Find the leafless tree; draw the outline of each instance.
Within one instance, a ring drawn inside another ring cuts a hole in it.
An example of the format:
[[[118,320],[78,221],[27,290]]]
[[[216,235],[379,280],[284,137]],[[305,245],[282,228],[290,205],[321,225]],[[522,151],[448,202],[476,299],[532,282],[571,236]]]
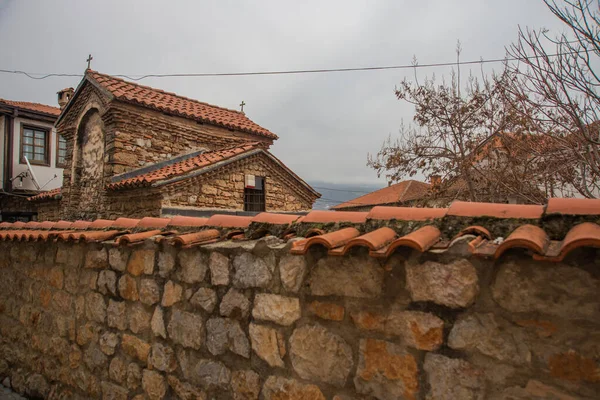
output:
[[[543,152],[540,156],[543,161],[538,165],[539,171],[553,184],[548,189],[551,195],[564,194],[564,190],[571,188],[577,193],[586,197],[598,197],[600,193],[600,124],[599,120],[600,98],[598,92],[600,77],[596,70],[600,65],[600,12],[597,0],[543,0],[548,8],[568,29],[567,33],[554,35],[547,30],[519,29],[518,40],[507,49],[508,53],[507,69],[513,78],[505,85],[507,98],[532,130],[545,137],[542,147],[531,147],[532,152]]]

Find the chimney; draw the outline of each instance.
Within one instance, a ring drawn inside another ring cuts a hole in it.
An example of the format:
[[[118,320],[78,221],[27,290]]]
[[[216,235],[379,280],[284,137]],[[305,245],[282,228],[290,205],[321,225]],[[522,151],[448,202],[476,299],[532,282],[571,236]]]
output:
[[[71,88],[66,88],[58,92],[57,91],[58,97],[58,103],[62,111],[72,97],[74,93],[74,88],[70,87]]]
[[[440,186],[442,180],[440,175],[433,175],[431,176],[430,177],[430,185],[435,188]]]

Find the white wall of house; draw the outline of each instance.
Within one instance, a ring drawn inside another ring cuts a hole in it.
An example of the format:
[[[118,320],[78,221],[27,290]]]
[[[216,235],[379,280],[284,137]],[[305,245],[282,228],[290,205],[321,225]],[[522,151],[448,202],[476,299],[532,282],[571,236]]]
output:
[[[18,117],[14,119],[13,136],[13,170],[12,177],[15,178],[22,172],[27,171],[27,164],[21,159],[22,133],[22,126],[37,127],[47,129],[50,136],[47,142],[49,161],[48,165],[41,165],[31,164],[33,172],[38,183],[42,187],[42,191],[50,190],[62,186],[63,172],[62,168],[57,167],[58,146],[57,135],[56,131],[51,123],[44,122]],[[13,190],[37,190],[31,177],[27,177],[22,180],[22,186],[19,178],[13,181]]]

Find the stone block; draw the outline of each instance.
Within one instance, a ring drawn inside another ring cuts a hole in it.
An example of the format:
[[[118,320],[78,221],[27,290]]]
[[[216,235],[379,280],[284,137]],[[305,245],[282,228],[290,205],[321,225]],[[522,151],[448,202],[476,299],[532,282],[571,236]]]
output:
[[[151,351],[149,357],[149,365],[154,368],[161,371],[166,372],[172,372],[177,369],[177,362],[174,350],[170,347],[157,342],[152,344]]]
[[[160,251],[158,255],[158,272],[161,277],[166,278],[175,267],[175,255],[174,250],[169,249],[165,249]]]
[[[339,387],[343,387],[353,365],[352,350],[343,338],[318,325],[308,325],[295,329],[289,340],[290,350],[290,356],[294,370],[302,379],[314,380],[331,384]]]
[[[234,257],[232,262],[234,271],[233,284],[236,288],[250,288],[255,287],[264,288],[268,287],[271,282],[275,268],[275,261],[274,256],[271,255],[267,257],[261,258],[250,253],[243,253]]]
[[[167,337],[166,330],[164,323],[164,314],[162,308],[159,306],[157,306],[154,311],[151,321],[151,327],[153,334],[157,337],[162,337],[164,340]]]
[[[380,266],[377,260],[369,256],[361,257],[324,257],[319,260],[310,275],[308,282],[311,294],[317,296],[341,296],[361,298],[374,298],[382,295],[384,271]]]
[[[512,328],[510,323],[490,313],[486,314],[474,314],[460,317],[455,323],[448,337],[448,344],[451,348],[468,352],[478,352],[503,362],[519,365],[525,365],[531,363],[531,353],[525,337],[522,332],[516,328]]]
[[[600,314],[600,299],[598,295],[600,280],[593,277],[590,273],[579,268],[557,264],[549,268],[545,265],[534,262],[508,262],[501,265],[492,288],[493,299],[503,308],[509,311],[517,313],[542,313],[557,316],[568,319],[589,319]]]
[[[442,345],[443,337],[444,322],[439,318],[429,313],[414,311],[390,312],[387,317],[384,330],[385,334],[389,336],[400,336],[408,346],[421,350],[431,351],[436,350]]]
[[[288,291],[294,293],[298,292],[303,282],[307,270],[306,261],[303,256],[286,255],[282,257],[279,263],[280,278],[284,288]]]
[[[294,298],[271,294],[258,293],[255,297],[252,313],[254,319],[270,321],[282,325],[287,326],[291,325],[301,317],[300,303],[298,298]]]
[[[126,383],[129,390],[131,391],[135,390],[141,386],[142,376],[142,369],[138,364],[134,363],[130,363],[127,368],[127,372]]]
[[[192,296],[190,300],[190,304],[203,309],[208,313],[212,313],[216,305],[218,300],[216,291],[212,289],[202,287],[196,291],[196,293]]]
[[[167,385],[166,380],[163,375],[155,371],[146,369],[143,371],[142,382],[142,386],[145,392],[150,400],[161,400],[165,397],[167,390]]]
[[[164,307],[169,307],[179,302],[182,298],[183,290],[182,286],[172,281],[169,281],[165,284],[164,289],[163,296],[161,304]]]
[[[325,400],[325,397],[317,385],[309,384],[305,384],[293,379],[289,379],[278,376],[269,376],[266,381],[263,387],[262,394],[265,400]]]
[[[181,250],[178,255],[178,259],[180,268],[178,272],[179,279],[183,282],[188,283],[197,283],[203,281],[205,277],[207,269],[207,263],[204,255],[196,249],[190,249],[186,250]]]
[[[107,318],[108,326],[114,328],[121,330],[127,329],[127,322],[128,318],[127,313],[127,307],[125,302],[120,302],[109,299],[107,310]]]
[[[57,289],[61,289],[63,288],[64,278],[63,268],[61,267],[53,267],[48,270],[48,283],[53,287]]]
[[[158,284],[152,279],[142,279],[140,283],[139,297],[141,302],[147,305],[153,305],[160,301],[160,290]]]
[[[129,258],[127,265],[127,272],[133,276],[139,276],[143,274],[152,274],[154,270],[155,255],[155,251],[151,249],[140,249],[132,252]]]
[[[432,261],[416,264],[406,263],[406,274],[407,288],[411,295],[412,301],[431,301],[438,304],[453,308],[462,308],[470,306],[474,302],[479,290],[478,278],[476,269],[470,262],[464,259],[460,259],[448,264],[442,264]]]
[[[124,272],[127,266],[127,261],[129,257],[130,250],[126,248],[120,247],[112,247],[108,252],[108,259],[110,267],[115,270],[120,272]]]
[[[373,396],[378,399],[384,400],[411,399],[415,398],[418,393],[418,366],[414,356],[406,352],[402,347],[390,342],[372,339],[360,339],[359,362],[354,382],[356,390],[360,394]]]
[[[204,323],[202,319],[199,315],[177,310],[173,310],[167,329],[170,338],[176,343],[186,347],[198,350],[201,348],[204,342]]]
[[[222,300],[220,306],[220,314],[223,316],[235,318],[247,318],[249,314],[250,308],[250,302],[246,296],[238,290],[231,288],[225,295]]]
[[[145,363],[147,362],[150,349],[150,345],[146,342],[132,335],[127,334],[123,334],[121,343],[123,351],[130,356],[136,359]]]
[[[195,385],[203,388],[206,390],[215,390],[226,391],[230,389],[231,371],[221,362],[208,359],[199,358],[194,354],[188,351],[178,352],[178,360],[185,379]]]
[[[486,385],[484,372],[466,361],[458,359],[452,359],[439,354],[428,353],[425,357],[424,369],[427,374],[427,380],[430,389],[427,395],[427,399],[452,400],[458,399],[471,400],[484,400],[486,397]]]
[[[101,382],[102,394],[102,400],[128,400],[128,390],[120,386],[113,384],[109,382],[104,381]]]
[[[89,250],[86,252],[84,267],[86,268],[99,269],[103,269],[108,267],[108,256],[106,248],[99,248],[101,249]]]
[[[107,355],[112,355],[115,353],[115,349],[119,342],[119,336],[116,334],[109,331],[103,333],[100,337],[99,341],[99,345],[102,352]]]
[[[206,393],[200,389],[195,387],[188,383],[181,381],[174,376],[170,375],[167,378],[169,385],[173,390],[173,392],[177,395],[179,399],[186,400],[207,400]]]
[[[341,321],[344,319],[345,310],[344,307],[333,303],[322,302],[318,301],[314,301],[309,303],[307,307],[308,312],[318,317],[326,320]]]
[[[206,346],[210,353],[216,356],[224,353],[228,351],[246,358],[250,357],[250,348],[248,339],[240,326],[239,322],[235,320],[224,318],[210,318],[206,324],[206,333],[207,331]]]
[[[125,274],[120,278],[118,283],[119,293],[122,298],[128,300],[133,301],[137,301],[139,298],[139,294],[136,280],[132,276]]]
[[[251,370],[232,371],[231,386],[234,400],[258,400],[260,392],[260,378],[258,374]]]
[[[87,295],[85,299],[86,316],[89,320],[101,323],[104,323],[106,316],[106,304],[104,298],[101,294],[92,292]]]
[[[109,375],[110,379],[118,383],[124,383],[127,375],[127,371],[125,362],[123,358],[119,357],[114,357],[111,361],[109,367]]]
[[[105,295],[109,294],[113,295],[117,295],[117,278],[115,272],[107,269],[99,272],[98,277],[97,283],[99,292]]]
[[[135,303],[130,306],[129,313],[129,328],[132,332],[137,334],[144,332],[150,328],[151,314],[145,308],[141,303]]]
[[[212,285],[216,286],[221,285],[229,285],[230,280],[229,273],[229,266],[230,262],[229,257],[223,254],[212,251],[209,260],[209,266],[211,274],[211,281]]]
[[[284,339],[282,334],[278,330],[262,325],[250,323],[249,328],[249,333],[253,350],[258,356],[272,367],[285,368],[283,358],[286,352]]]

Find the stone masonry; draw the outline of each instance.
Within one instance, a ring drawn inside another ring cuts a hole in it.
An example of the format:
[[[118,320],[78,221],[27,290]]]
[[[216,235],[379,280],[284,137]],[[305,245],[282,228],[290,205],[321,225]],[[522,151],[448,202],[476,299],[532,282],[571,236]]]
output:
[[[289,245],[272,238],[255,241],[223,242],[184,250],[151,241],[130,248],[109,242],[94,244],[54,242],[0,242],[0,380],[27,397],[53,399],[249,399],[279,400],[424,399],[595,399],[600,394],[600,272],[598,258],[586,249],[566,263],[543,263],[517,252],[492,262],[461,254],[413,253],[378,261],[359,251],[339,258],[314,249],[304,256],[289,256]]]

